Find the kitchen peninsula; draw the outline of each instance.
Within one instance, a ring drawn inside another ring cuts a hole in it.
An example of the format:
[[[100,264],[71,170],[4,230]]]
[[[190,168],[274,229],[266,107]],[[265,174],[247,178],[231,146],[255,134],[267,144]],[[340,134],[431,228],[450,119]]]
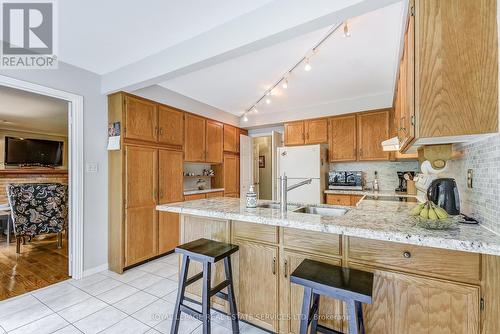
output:
[[[306,258],[374,272],[374,304],[366,306],[367,333],[412,333],[418,329],[427,332],[474,333],[495,333],[500,326],[497,314],[500,307],[500,237],[480,226],[459,225],[448,231],[432,231],[419,228],[408,214],[414,203],[394,201],[361,200],[356,207],[334,207],[348,210],[342,215],[328,216],[290,211],[284,214],[264,201],[259,202],[260,207],[248,210],[242,200],[230,198],[214,198],[187,202],[159,205],[158,210],[181,214],[181,244],[202,237],[237,244],[240,248],[233,260],[237,300],[240,314],[249,322],[274,332],[298,333],[302,288],[291,284],[289,274]],[[344,308],[339,301],[324,298],[321,313],[326,316],[322,321],[329,327],[345,331],[347,324],[343,316]],[[216,267],[216,284],[223,276],[220,268]],[[291,210],[301,211],[299,206],[290,206]],[[189,292],[198,295],[195,287]]]

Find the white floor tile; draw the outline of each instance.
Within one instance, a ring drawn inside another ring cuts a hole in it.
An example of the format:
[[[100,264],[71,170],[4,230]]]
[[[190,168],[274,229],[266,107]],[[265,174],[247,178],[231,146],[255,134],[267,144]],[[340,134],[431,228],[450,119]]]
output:
[[[247,326],[241,330],[241,334],[269,334],[268,332],[254,326],[250,325]]]
[[[18,328],[8,333],[10,334],[48,334],[63,328],[70,324],[56,313],[49,315],[38,320]]]
[[[117,302],[113,306],[124,312],[128,314],[132,314],[143,308],[159,299],[151,294],[146,293],[142,291],[140,291],[128,297]]]
[[[151,329],[149,330],[144,334],[159,334],[160,332],[154,329]]]
[[[105,334],[139,334],[144,333],[151,329],[150,327],[131,317],[128,317],[100,333]]]
[[[167,276],[169,276],[177,272],[178,272],[178,267],[168,264],[164,262],[152,261],[141,266],[137,267],[137,269],[143,271],[151,273],[157,273],[167,274]]]
[[[152,272],[153,274],[161,276],[166,278],[173,275],[178,274],[178,268],[172,265],[170,265],[166,263],[161,263],[161,267],[157,269]]]
[[[136,279],[129,282],[127,283],[141,290],[146,288],[163,279],[162,277],[148,273],[144,273],[146,274]]]
[[[145,272],[135,268],[125,271],[124,273],[120,274],[110,271],[106,271],[105,275],[109,277],[125,283],[127,283],[140,277],[146,274],[145,273]]]
[[[30,303],[29,307],[17,311],[17,312],[6,315],[0,315],[0,326],[7,332],[47,316],[54,313],[51,309],[44,305],[40,302],[36,303]]]
[[[0,302],[0,317],[3,317],[27,308],[34,305],[39,305],[40,301],[31,295],[24,295],[17,297]]]
[[[71,323],[75,322],[96,312],[108,306],[106,303],[94,297],[91,297],[86,300],[70,307],[62,310],[57,313]]]
[[[45,300],[53,298],[57,296],[61,296],[79,289],[70,284],[65,282],[65,283],[53,285],[43,289],[37,290],[36,291],[32,293],[32,295],[43,302]]]
[[[177,297],[178,289],[176,289],[165,296],[161,298],[173,304],[177,303],[176,302]]]
[[[232,334],[232,330],[228,329],[227,328],[220,325],[212,322],[211,325],[211,334]],[[202,334],[203,332],[203,327],[204,326],[200,325],[191,333],[194,334]]]
[[[232,331],[232,323],[231,318],[227,315],[221,313],[214,310],[211,311],[212,316],[211,321],[212,319],[212,323],[215,323],[226,328],[227,329]],[[239,326],[240,332],[248,326],[250,326],[246,323],[241,321],[239,321]]]
[[[69,325],[53,333],[54,334],[81,334],[82,332],[77,329],[77,328],[72,325]]]
[[[43,303],[53,310],[57,312],[61,310],[71,306],[79,303],[91,297],[92,296],[83,291],[77,288],[76,288],[63,295],[58,295],[51,297],[47,297],[41,300]]]
[[[1,326],[0,329],[0,334],[5,334],[6,332]]]
[[[159,259],[163,261],[161,262],[165,262],[168,263],[172,265],[178,266],[180,262],[180,255],[178,254],[172,254],[161,258]]]
[[[129,285],[123,284],[121,285],[116,287],[102,294],[96,296],[98,298],[106,302],[106,303],[113,304],[125,298],[130,296],[135,293],[139,292],[139,290]]]
[[[192,317],[182,314],[181,319],[179,326],[178,333],[181,334],[188,334],[192,332],[196,329],[201,326],[201,322]],[[168,317],[167,319],[162,321],[157,325],[154,328],[161,332],[161,333],[170,334],[173,317]],[[219,334],[227,334],[222,332]],[[212,330],[214,330],[212,326]],[[222,326],[217,326],[220,327]]]
[[[165,278],[163,278],[163,279],[144,289],[144,291],[151,294],[161,298],[161,297],[165,296],[171,292],[177,290],[178,286],[179,285],[175,282]]]
[[[131,315],[138,320],[152,327],[156,326],[162,321],[172,317],[174,305],[162,299],[158,299],[158,300],[135,313]]]
[[[88,286],[82,287],[82,290],[92,295],[96,296],[112,289],[123,284],[122,282],[109,278],[105,278],[105,279],[96,283],[92,284]]]
[[[86,334],[97,333],[117,323],[127,317],[126,314],[111,306],[105,308],[92,314],[91,315],[76,322],[73,325]]]
[[[173,281],[178,282],[179,280],[179,274],[177,273],[175,274],[168,277],[168,278]]]
[[[86,287],[90,285],[94,284],[103,280],[106,279],[106,276],[99,273],[92,275],[79,280],[71,280],[69,283],[74,286],[80,288]]]

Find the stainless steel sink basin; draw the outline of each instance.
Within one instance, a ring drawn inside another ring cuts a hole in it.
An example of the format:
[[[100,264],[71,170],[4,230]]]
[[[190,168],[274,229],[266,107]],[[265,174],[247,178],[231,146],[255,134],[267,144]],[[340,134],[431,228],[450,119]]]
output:
[[[306,207],[302,207],[295,210],[294,211],[294,212],[303,213],[314,214],[324,216],[341,216],[345,215],[348,210],[347,209],[339,208],[330,208],[320,207],[308,206]]]
[[[280,209],[280,204],[278,203],[264,203],[257,206],[260,208],[265,208],[276,209]],[[298,209],[301,207],[294,205],[287,205],[287,211],[293,211]]]

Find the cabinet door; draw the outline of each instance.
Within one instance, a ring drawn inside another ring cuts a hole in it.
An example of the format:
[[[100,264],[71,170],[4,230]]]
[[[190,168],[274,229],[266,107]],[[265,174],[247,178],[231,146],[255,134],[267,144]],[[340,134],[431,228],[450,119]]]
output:
[[[285,123],[285,140],[284,138],[285,145],[303,145],[305,141],[304,127],[304,123],[303,121],[299,121],[297,122],[293,122]]]
[[[163,149],[159,149],[159,166],[158,170],[159,180],[159,203],[162,204],[183,201],[183,152]]]
[[[171,145],[182,146],[184,142],[184,112],[165,106],[160,105],[158,111],[159,127],[158,142]]]
[[[306,255],[299,253],[289,251],[285,251],[282,266],[283,270],[280,274],[282,281],[282,288],[280,297],[282,304],[281,310],[285,325],[284,332],[299,334],[300,324],[300,319],[304,288],[299,285],[291,283],[289,276],[300,264],[304,259],[310,259],[335,265],[341,265],[341,260],[337,259],[315,256]],[[344,306],[342,302],[325,296],[320,296],[320,309],[319,313],[321,319],[318,323],[341,332],[346,333],[347,321],[343,321],[344,315]]]
[[[401,66],[401,72],[405,74],[400,77],[401,95],[401,102],[398,135],[400,139],[401,146],[405,147],[412,141],[415,136],[415,97],[414,93],[415,77],[415,59],[414,42],[415,38],[414,23],[414,16],[410,14],[409,19],[408,26],[405,37],[404,57]],[[412,0],[410,6],[410,7],[414,5]]]
[[[363,113],[357,114],[357,121],[358,125],[357,129],[358,141],[358,158],[360,161],[381,160],[389,160],[389,152],[384,152],[382,148],[381,142],[385,140],[389,139],[389,111],[387,110],[374,112]]]
[[[185,140],[184,147],[185,157],[185,161],[194,162],[204,162],[205,160],[206,135],[205,118],[185,113]]]
[[[340,161],[355,161],[357,157],[356,119],[356,115],[349,115],[347,116],[342,116],[330,118],[329,122],[330,124],[329,157],[331,162]]]
[[[142,261],[157,255],[157,213],[156,209],[157,199],[157,150],[150,148],[131,146],[125,146],[126,164],[126,176],[125,243],[125,267]]]
[[[157,141],[157,105],[154,103],[128,96],[125,96],[125,125],[124,134],[126,139],[134,139],[146,141]]]
[[[216,192],[211,192],[206,194],[206,197],[209,198],[222,197],[224,196],[224,192],[220,191]]]
[[[319,144],[328,142],[328,121],[325,117],[325,119],[318,119],[308,120],[304,121],[305,144]]]
[[[376,271],[374,277],[373,300],[372,304],[364,306],[365,323],[368,333],[405,334],[420,333],[452,333],[475,334],[479,333],[479,287],[395,273]]]
[[[339,194],[327,194],[326,196],[326,200],[327,204],[332,205],[350,206],[352,202],[351,197],[351,195]]]
[[[234,272],[235,280],[238,282],[236,292],[237,298],[238,312],[248,317],[248,321],[257,325],[269,331],[278,332],[278,323],[277,319],[278,311],[278,247],[252,242],[237,240],[232,241],[239,246],[239,250],[236,254],[237,259],[234,263]]]
[[[230,194],[239,193],[239,160],[238,156],[225,154],[224,157],[224,189],[225,193]]]
[[[224,151],[236,153],[240,150],[237,150],[237,142],[239,142],[239,129],[230,125],[226,124],[225,123],[223,127],[224,129]]]
[[[158,231],[158,253],[161,254],[168,252],[172,250],[179,245],[179,221],[180,219],[179,214],[175,213],[167,212],[159,212]]]
[[[211,163],[223,163],[223,124],[215,121],[207,120],[206,123],[206,157],[205,161]]]
[[[193,200],[204,199],[206,198],[206,194],[204,193],[200,193],[202,194],[197,194],[185,195],[184,197],[184,201],[189,201]]]

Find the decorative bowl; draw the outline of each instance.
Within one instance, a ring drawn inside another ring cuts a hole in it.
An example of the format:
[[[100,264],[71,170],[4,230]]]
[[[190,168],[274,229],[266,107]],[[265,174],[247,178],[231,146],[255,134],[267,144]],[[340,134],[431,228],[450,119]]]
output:
[[[432,220],[430,219],[426,219],[419,216],[415,216],[417,217],[414,217],[416,221],[416,226],[427,229],[432,230],[445,230],[453,228],[455,224],[455,221],[450,217],[443,219]]]

